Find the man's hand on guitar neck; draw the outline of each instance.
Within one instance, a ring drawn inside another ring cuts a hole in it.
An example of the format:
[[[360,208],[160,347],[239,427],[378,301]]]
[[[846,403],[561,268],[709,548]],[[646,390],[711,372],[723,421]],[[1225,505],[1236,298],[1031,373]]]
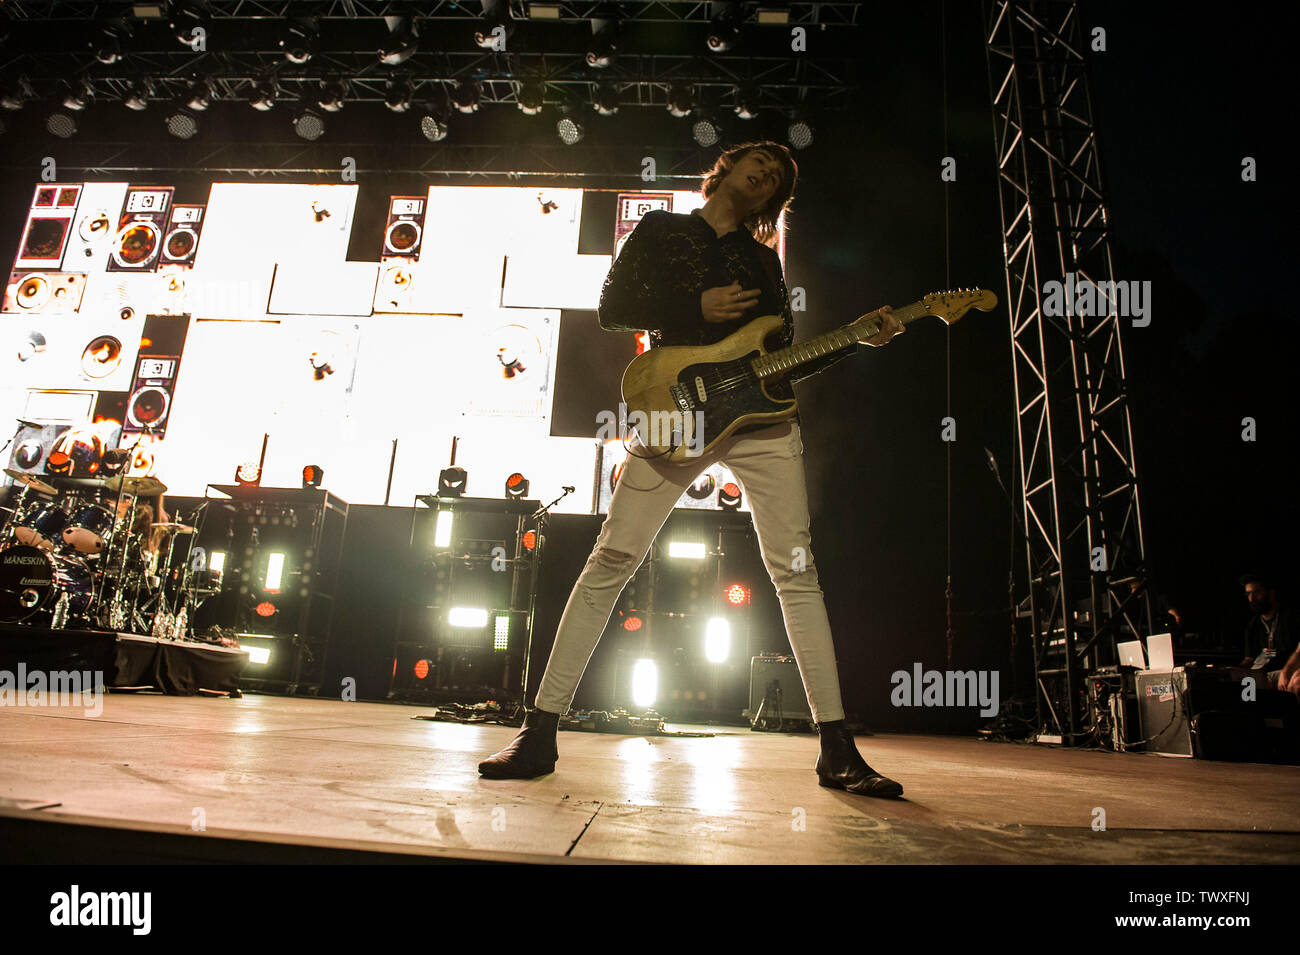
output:
[[[880,331],[875,335],[865,340],[865,344],[877,347],[887,344],[893,337],[904,332],[904,327],[893,314],[891,307],[883,305],[880,309],[862,316],[854,322],[869,323],[878,318],[880,322]]]
[[[705,321],[712,323],[732,321],[742,318],[748,310],[756,304],[761,292],[760,288],[742,290],[739,281],[734,281],[729,285],[707,289],[701,295],[701,311]]]

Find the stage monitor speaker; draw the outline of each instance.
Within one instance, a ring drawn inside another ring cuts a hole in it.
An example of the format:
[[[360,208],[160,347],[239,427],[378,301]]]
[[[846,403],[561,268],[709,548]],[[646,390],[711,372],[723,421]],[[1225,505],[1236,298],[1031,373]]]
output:
[[[81,185],[51,185],[37,185],[15,260],[15,270],[43,269],[54,270],[60,269],[67,248],[82,187]]]
[[[791,721],[813,721],[813,716],[795,658],[787,655],[761,654],[751,658],[749,707],[744,714],[757,729],[762,722],[769,728],[776,728]]]

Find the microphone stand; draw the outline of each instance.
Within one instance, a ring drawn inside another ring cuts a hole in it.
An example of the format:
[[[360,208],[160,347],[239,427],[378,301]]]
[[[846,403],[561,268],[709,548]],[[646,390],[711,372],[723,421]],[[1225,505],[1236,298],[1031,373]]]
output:
[[[529,521],[537,521],[536,536],[531,568],[529,602],[526,626],[526,637],[521,690],[522,706],[527,709],[528,690],[531,666],[531,654],[535,620],[535,613],[539,584],[541,577],[541,567],[545,551],[545,531],[549,517],[549,511],[567,496],[575,491],[574,486],[563,486],[563,493],[549,504],[539,508],[529,517]]]

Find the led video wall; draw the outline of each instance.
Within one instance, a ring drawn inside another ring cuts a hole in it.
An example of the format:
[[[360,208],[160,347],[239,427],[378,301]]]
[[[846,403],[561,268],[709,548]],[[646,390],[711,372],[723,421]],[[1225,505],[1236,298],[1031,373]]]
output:
[[[470,496],[500,497],[507,475],[521,470],[531,482],[530,496],[550,502],[566,484],[578,487],[556,510],[604,511],[625,449],[595,438],[552,436],[550,424],[562,310],[595,310],[611,256],[578,253],[583,190],[512,187],[431,187],[425,195],[390,196],[384,229],[373,236],[374,261],[348,261],[357,197],[355,184],[214,183],[203,204],[176,203],[168,184],[93,183],[41,184],[34,189],[0,311],[0,428],[13,434],[6,467],[29,473],[49,474],[51,451],[65,473],[86,475],[105,448],[129,448],[131,473],[157,476],[173,495],[202,496],[208,484],[232,483],[238,465],[259,460],[265,442],[263,486],[299,487],[305,464],[323,467],[327,489],[351,503],[410,505],[415,495],[432,491],[458,437],[456,463],[468,469]],[[652,207],[687,212],[703,201],[693,192],[620,193],[612,231],[616,248]],[[680,503],[690,507],[717,506],[702,490],[735,480],[726,468],[716,467]]]

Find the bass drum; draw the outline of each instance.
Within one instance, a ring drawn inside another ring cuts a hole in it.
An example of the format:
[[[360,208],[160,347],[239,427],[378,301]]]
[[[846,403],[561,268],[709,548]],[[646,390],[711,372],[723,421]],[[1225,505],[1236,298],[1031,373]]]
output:
[[[0,620],[13,622],[26,621],[42,613],[53,611],[60,597],[67,594],[69,616],[84,616],[93,600],[93,573],[80,559],[58,555],[32,545],[15,545],[0,550]]]

